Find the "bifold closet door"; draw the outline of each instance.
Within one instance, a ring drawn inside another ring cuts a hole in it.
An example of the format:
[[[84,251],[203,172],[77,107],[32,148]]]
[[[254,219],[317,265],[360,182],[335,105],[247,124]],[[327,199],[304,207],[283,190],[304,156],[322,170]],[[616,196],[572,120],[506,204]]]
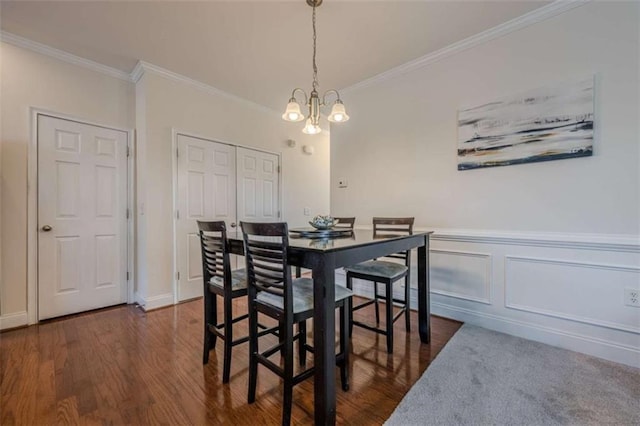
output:
[[[201,251],[197,224],[197,220],[225,220],[228,230],[234,230],[236,223],[236,154],[234,146],[178,134],[178,149],[177,226],[177,232],[178,300],[183,301],[203,295]]]

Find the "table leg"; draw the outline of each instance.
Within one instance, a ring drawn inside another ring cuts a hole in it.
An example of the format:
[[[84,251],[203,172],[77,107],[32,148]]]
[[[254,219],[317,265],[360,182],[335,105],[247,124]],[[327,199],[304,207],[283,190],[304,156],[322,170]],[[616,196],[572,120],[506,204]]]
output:
[[[334,254],[326,253],[319,256],[312,270],[314,285],[314,327],[313,331],[314,339],[314,362],[315,366],[314,381],[314,412],[316,425],[334,425],[336,417],[335,363],[335,263]]]
[[[420,338],[423,343],[430,343],[430,296],[429,273],[429,238],[428,234],[425,238],[425,244],[418,248],[418,311],[419,317],[418,321]]]

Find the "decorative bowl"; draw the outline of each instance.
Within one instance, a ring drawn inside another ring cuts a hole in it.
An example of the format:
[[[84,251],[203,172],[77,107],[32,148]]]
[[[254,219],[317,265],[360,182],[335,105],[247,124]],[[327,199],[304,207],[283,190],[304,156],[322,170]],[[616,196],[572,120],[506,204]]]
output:
[[[336,225],[338,221],[332,217],[328,216],[318,215],[313,218],[312,221],[309,221],[309,224],[316,229],[321,230],[326,230],[331,228]]]

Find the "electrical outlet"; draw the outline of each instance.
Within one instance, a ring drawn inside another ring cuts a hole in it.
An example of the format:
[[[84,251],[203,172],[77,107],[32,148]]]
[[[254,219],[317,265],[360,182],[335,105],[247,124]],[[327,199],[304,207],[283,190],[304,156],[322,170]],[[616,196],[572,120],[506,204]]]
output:
[[[338,187],[340,188],[344,188],[348,187],[348,183],[346,179],[344,178],[339,178],[338,181]]]
[[[303,210],[305,216],[310,216],[311,212],[310,214],[310,208],[306,207]]]
[[[640,291],[639,289],[631,288],[626,288],[624,289],[625,301],[625,305],[630,306],[636,307],[640,307]]]

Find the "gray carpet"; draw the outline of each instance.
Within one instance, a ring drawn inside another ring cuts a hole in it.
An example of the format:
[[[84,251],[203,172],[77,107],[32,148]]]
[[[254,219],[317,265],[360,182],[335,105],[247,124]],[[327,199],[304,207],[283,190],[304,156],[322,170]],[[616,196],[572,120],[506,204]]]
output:
[[[589,356],[465,324],[454,336],[408,393],[385,424],[390,426],[401,425],[599,425],[605,424],[628,425],[640,425],[640,370]]]

